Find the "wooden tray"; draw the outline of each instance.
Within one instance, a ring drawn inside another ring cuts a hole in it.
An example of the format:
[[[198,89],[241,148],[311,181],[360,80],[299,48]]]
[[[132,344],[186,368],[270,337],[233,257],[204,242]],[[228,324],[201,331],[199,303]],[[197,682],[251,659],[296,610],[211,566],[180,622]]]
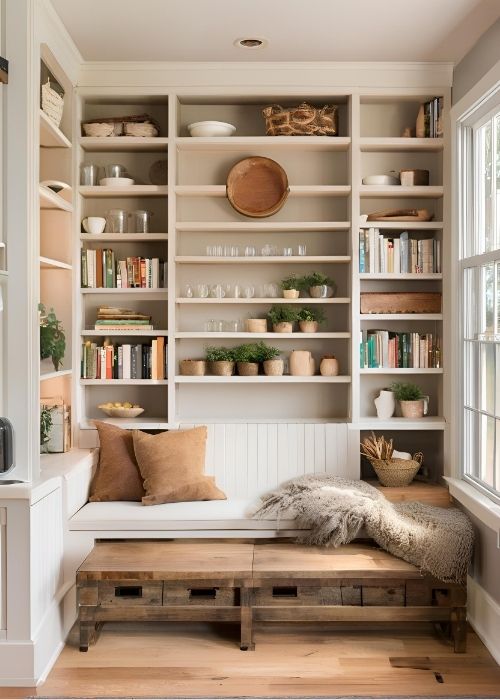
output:
[[[283,206],[289,194],[288,179],[285,171],[276,161],[263,157],[248,157],[235,164],[227,176],[227,196],[234,209],[245,216],[256,218],[268,217],[279,211]]]
[[[368,214],[367,221],[431,221],[434,215],[429,213],[427,209],[394,209],[390,210],[384,210]]]
[[[361,293],[361,314],[379,313],[383,314],[416,313],[441,313],[441,293],[419,292],[406,292],[404,293]]]

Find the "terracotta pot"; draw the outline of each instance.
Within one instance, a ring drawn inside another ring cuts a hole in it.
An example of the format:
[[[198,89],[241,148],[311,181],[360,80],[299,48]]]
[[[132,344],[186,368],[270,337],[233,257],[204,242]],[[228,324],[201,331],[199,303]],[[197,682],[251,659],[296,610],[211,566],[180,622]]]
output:
[[[211,374],[218,376],[231,376],[234,372],[235,363],[232,361],[213,361],[209,363],[209,367]]]
[[[273,324],[273,331],[276,333],[292,333],[293,331],[293,323],[289,322],[281,322],[277,324]]]
[[[259,363],[253,362],[237,362],[238,375],[243,376],[254,376],[258,375],[259,367]]]
[[[274,358],[276,359],[266,360],[263,362],[264,372],[266,376],[279,376],[283,375],[284,369],[284,361],[280,358]]]
[[[300,292],[299,290],[295,290],[291,289],[293,290],[283,290],[283,297],[289,299],[295,299],[299,298]]]
[[[262,333],[267,332],[267,319],[245,319],[245,331],[252,333]]]
[[[306,333],[315,333],[318,331],[318,327],[319,325],[317,321],[299,321],[299,327],[301,332]]]
[[[337,376],[339,373],[339,364],[337,359],[332,355],[327,356],[323,356],[320,363],[320,374],[323,376]]]
[[[289,362],[290,374],[294,376],[312,376],[315,372],[315,362],[310,351],[297,351],[295,350],[291,352]]]
[[[420,418],[427,414],[428,406],[428,396],[423,398],[415,401],[400,401],[401,413],[403,417],[415,419]]]
[[[206,364],[205,360],[195,360],[187,359],[180,361],[180,374],[188,376],[201,376],[205,375],[206,371]]]

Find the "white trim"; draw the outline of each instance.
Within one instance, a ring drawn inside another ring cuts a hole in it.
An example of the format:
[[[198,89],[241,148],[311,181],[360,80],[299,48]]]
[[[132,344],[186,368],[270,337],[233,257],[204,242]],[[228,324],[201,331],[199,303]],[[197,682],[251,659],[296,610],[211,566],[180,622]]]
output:
[[[500,61],[498,61],[471,89],[450,109],[450,117],[453,124],[463,119],[472,111],[491,96],[491,93],[495,91],[498,81],[500,81]],[[479,117],[479,113],[476,115]]]
[[[499,533],[500,530],[500,506],[496,504],[487,496],[482,493],[476,488],[464,480],[451,477],[444,477],[448,484],[451,496],[457,500],[463,505],[477,518],[491,529]]]
[[[468,619],[477,634],[497,663],[500,665],[500,605],[472,578],[468,576]]]

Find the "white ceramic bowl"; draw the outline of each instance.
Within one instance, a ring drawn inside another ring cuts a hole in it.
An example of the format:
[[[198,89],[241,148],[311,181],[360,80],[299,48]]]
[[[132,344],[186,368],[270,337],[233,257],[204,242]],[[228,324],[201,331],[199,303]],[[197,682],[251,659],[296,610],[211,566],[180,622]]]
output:
[[[233,135],[236,130],[235,126],[231,124],[217,121],[203,121],[194,123],[188,125],[188,131],[192,137],[224,137]]]
[[[102,404],[97,407],[110,417],[125,418],[134,418],[140,415],[144,412],[144,408],[123,408],[116,407],[112,408],[104,407]]]
[[[362,180],[362,184],[367,185],[400,185],[399,177],[388,175],[371,175],[363,178]]]
[[[135,180],[131,178],[123,177],[113,177],[111,178],[107,177],[100,180],[99,183],[102,186],[121,187],[130,186],[135,184]]]

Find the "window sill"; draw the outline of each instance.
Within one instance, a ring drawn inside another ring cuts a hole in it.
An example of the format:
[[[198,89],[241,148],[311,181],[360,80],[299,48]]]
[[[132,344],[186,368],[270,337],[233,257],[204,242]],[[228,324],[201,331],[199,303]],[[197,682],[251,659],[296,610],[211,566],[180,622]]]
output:
[[[491,529],[498,533],[500,529],[500,506],[495,503],[485,495],[480,492],[470,484],[460,479],[449,477],[444,477],[448,484],[451,496],[453,497],[483,523]]]

